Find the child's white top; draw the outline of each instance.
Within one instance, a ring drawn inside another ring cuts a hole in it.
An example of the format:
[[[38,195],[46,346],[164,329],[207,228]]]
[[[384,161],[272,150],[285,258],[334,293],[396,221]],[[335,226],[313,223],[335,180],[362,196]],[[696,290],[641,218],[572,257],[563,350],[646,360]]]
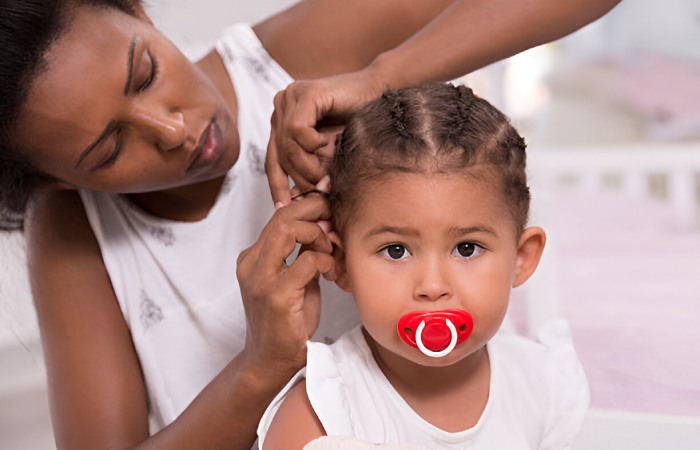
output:
[[[174,420],[202,390],[245,346],[246,321],[236,274],[236,264],[239,253],[254,242],[273,213],[273,206],[264,167],[274,95],[293,80],[268,54],[249,25],[242,24],[227,28],[217,44],[217,49],[227,68],[237,94],[240,158],[230,170],[214,205],[206,218],[196,222],[178,222],[155,217],[135,207],[126,199],[118,195],[84,190],[80,192],[92,228],[99,243],[103,259],[138,355],[147,388],[150,408],[156,427],[161,428]],[[323,315],[317,336],[321,339],[336,337],[359,322],[351,298],[346,294],[342,301],[332,301],[341,291],[324,281]]]
[[[302,377],[306,377],[307,393],[313,408],[328,435],[351,436],[357,439],[378,444],[395,443],[408,443],[436,449],[508,449],[565,449],[571,447],[578,433],[589,405],[589,392],[586,377],[573,346],[568,325],[564,320],[556,320],[544,326],[536,342],[510,333],[498,333],[487,345],[491,367],[491,378],[489,398],[482,416],[474,427],[460,432],[447,432],[425,421],[407,404],[388,381],[377,365],[358,326],[331,346],[309,341],[307,367],[298,374],[276,398],[265,413],[258,429],[260,446],[285,393]]]

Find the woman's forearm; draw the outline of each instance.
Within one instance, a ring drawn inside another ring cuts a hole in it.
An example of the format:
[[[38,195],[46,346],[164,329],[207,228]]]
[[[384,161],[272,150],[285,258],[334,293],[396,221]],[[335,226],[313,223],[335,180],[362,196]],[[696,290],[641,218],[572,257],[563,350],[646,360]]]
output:
[[[455,2],[422,29],[396,48],[380,54],[373,62],[371,68],[385,84],[394,88],[434,81],[446,81],[460,76],[487,65],[525,50],[563,37],[601,17],[615,6],[620,0],[460,0]]]
[[[288,370],[249,363],[244,354],[239,354],[195,399],[176,421],[151,438],[138,448],[223,448],[249,450],[256,438],[257,425],[267,406],[295,372]]]

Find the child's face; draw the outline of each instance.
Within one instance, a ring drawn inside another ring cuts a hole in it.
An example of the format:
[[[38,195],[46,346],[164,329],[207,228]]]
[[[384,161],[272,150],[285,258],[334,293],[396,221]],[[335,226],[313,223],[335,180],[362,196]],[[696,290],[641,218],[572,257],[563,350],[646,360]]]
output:
[[[345,253],[345,270],[338,284],[353,293],[365,328],[380,347],[416,363],[439,366],[452,364],[481,349],[499,328],[507,308],[511,287],[524,281],[532,271],[523,265],[523,257],[514,223],[506,208],[499,184],[458,174],[440,175],[406,174],[390,174],[381,184],[363,185],[361,197],[344,230],[342,246]],[[397,321],[405,314],[416,311],[435,311],[460,308],[471,314],[475,327],[470,337],[446,356],[432,359],[404,343],[397,333]],[[540,229],[535,229],[542,241],[534,246],[537,260],[544,243],[544,235]],[[521,239],[528,239],[534,229],[527,229]]]

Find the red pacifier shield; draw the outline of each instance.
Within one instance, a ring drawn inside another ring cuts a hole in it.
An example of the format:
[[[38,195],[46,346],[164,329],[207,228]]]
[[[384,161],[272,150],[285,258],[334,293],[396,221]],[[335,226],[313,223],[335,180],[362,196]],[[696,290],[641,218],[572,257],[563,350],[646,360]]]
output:
[[[402,340],[412,347],[417,348],[427,355],[434,357],[441,357],[450,352],[453,348],[466,340],[473,330],[473,320],[470,314],[465,311],[456,309],[429,312],[423,311],[409,313],[401,317],[397,324],[397,330]]]

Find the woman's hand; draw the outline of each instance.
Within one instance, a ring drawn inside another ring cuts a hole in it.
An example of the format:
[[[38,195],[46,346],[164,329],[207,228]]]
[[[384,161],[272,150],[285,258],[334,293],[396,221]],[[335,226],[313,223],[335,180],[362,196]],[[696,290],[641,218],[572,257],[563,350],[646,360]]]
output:
[[[314,80],[294,82],[275,96],[274,102],[275,108],[271,121],[271,132],[265,166],[274,203],[290,204],[291,198],[289,186],[289,176],[301,193],[308,191],[328,172],[328,166],[334,151],[335,137],[351,114],[358,110],[368,101],[379,95],[385,88],[376,73],[369,68],[360,71]]]
[[[239,255],[237,272],[247,319],[246,353],[254,362],[270,368],[293,373],[304,365],[306,360],[306,343],[318,325],[320,314],[320,293],[318,278],[320,274],[334,280],[332,250],[332,245],[321,226],[315,222],[330,219],[330,207],[328,202],[321,194],[312,194],[279,208],[265,227],[257,241]],[[302,244],[302,248],[295,260],[287,265],[287,260],[298,244]]]

